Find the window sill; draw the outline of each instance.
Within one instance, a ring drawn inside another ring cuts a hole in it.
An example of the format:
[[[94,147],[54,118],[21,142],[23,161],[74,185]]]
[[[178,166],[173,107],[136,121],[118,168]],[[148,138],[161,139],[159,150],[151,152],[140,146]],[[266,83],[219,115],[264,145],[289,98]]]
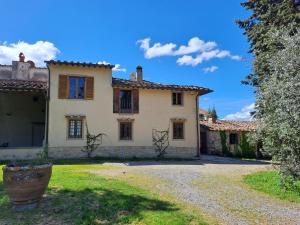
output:
[[[174,139],[174,138],[171,140],[176,141],[185,141],[185,139],[184,138],[180,139]]]

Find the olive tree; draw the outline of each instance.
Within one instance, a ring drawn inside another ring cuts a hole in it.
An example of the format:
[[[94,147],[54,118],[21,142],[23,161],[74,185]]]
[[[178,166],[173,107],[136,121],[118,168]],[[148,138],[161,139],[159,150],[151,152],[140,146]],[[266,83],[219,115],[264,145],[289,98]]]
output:
[[[283,184],[287,184],[300,179],[300,34],[298,30],[295,35],[291,36],[286,28],[279,31],[275,32],[270,36],[275,40],[280,40],[281,45],[278,47],[278,51],[270,56],[268,63],[271,71],[269,76],[261,80],[256,89],[257,98],[256,107],[256,116],[259,126],[257,134],[259,139],[262,140],[264,151],[272,156],[272,157],[279,165],[279,170],[282,178]]]

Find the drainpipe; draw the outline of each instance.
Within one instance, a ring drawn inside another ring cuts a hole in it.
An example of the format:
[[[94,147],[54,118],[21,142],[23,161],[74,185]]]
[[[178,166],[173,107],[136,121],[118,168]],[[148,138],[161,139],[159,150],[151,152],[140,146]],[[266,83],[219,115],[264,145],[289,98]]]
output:
[[[196,96],[196,122],[197,138],[197,157],[200,158],[201,158],[200,145],[200,136],[199,121],[199,98],[200,94],[198,93]]]
[[[50,69],[48,65],[47,64],[48,74],[48,87],[46,95],[46,116],[45,120],[46,118],[45,125],[45,146],[43,146],[48,148],[48,139],[49,123],[49,108],[50,92]]]

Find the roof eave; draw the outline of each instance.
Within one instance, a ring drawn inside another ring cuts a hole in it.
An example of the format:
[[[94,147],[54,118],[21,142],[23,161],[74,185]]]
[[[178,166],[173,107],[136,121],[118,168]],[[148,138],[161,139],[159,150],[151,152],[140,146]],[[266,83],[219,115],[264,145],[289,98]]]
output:
[[[115,67],[115,65],[111,64],[98,64],[94,63],[78,62],[68,61],[52,60],[44,61],[47,65],[60,65],[77,66],[85,67],[102,68],[107,68],[111,69]]]

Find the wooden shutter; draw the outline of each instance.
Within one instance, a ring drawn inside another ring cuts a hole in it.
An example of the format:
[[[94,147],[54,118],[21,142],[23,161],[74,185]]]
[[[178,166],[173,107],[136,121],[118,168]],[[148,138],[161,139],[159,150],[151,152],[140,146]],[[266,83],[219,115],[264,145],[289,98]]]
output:
[[[92,100],[94,97],[94,77],[86,77],[86,84],[85,88],[86,86],[85,95],[85,99],[90,100]]]
[[[58,94],[58,98],[60,99],[64,99],[68,98],[68,76],[66,75],[59,75],[59,81]]]
[[[113,91],[113,113],[119,113],[119,105],[120,93],[120,89],[118,88],[114,88]]]
[[[139,113],[139,91],[138,89],[134,89],[132,90],[133,98],[133,113]]]

